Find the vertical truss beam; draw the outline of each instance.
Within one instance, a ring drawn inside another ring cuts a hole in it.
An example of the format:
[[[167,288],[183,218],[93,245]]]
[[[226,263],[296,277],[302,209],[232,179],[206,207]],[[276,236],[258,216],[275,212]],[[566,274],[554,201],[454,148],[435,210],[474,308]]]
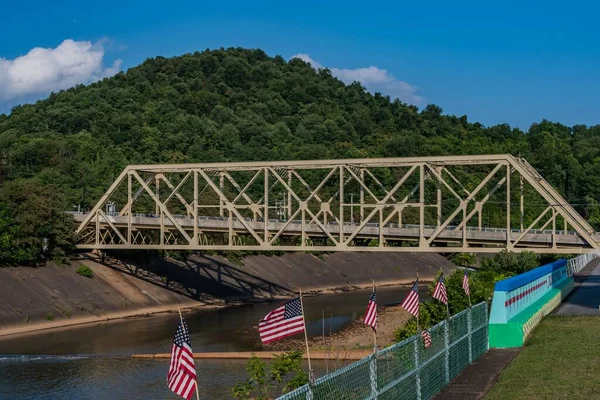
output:
[[[80,248],[223,250],[389,251],[494,252],[504,248],[512,251],[559,252],[576,253],[600,248],[600,239],[586,221],[524,160],[507,155],[344,160],[127,166],[88,214],[79,216]],[[533,220],[524,193],[526,183],[548,204],[546,210]],[[512,183],[519,178],[519,233],[512,233]],[[496,204],[506,211],[504,218],[494,220],[502,226],[486,226],[483,213]],[[116,203],[119,215],[106,215],[102,210],[109,201]],[[575,231],[575,235],[557,230],[557,218]],[[359,204],[346,198],[351,190],[359,190]],[[269,220],[275,206],[278,218]],[[182,204],[186,215],[176,215]],[[230,183],[234,190],[226,190],[226,183]],[[356,210],[359,215],[358,221],[353,218]]]

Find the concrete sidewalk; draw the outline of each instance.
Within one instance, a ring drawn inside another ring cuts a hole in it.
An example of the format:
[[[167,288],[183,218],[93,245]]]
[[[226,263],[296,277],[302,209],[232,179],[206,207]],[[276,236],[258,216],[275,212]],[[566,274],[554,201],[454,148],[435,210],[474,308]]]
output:
[[[520,348],[512,349],[491,349],[464,370],[446,387],[433,399],[438,400],[482,400],[497,381],[501,373],[505,369],[521,350]],[[600,297],[600,259],[594,259],[584,269],[574,276],[575,284],[575,289],[555,311],[556,315],[595,315],[599,313]]]
[[[469,366],[438,394],[433,398],[436,400],[475,400],[482,399],[497,381],[501,373],[517,355],[522,348],[516,348],[514,349],[491,349]]]
[[[557,315],[598,315],[600,303],[600,259],[595,259],[588,264],[582,271],[575,276],[575,289],[554,312]]]

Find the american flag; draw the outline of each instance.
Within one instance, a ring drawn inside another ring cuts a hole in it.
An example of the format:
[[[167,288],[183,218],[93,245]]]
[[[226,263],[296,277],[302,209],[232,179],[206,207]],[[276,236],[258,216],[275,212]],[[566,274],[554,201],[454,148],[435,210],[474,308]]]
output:
[[[196,374],[194,361],[191,346],[190,339],[186,324],[181,317],[172,345],[170,366],[168,372],[167,381],[169,389],[178,395],[189,400],[191,399],[196,388]]]
[[[418,278],[414,284],[411,290],[401,304],[401,307],[405,308],[409,313],[418,318],[419,312],[419,303],[418,282]]]
[[[259,322],[259,333],[262,343],[267,344],[304,331],[304,322],[300,297],[287,302],[269,313]]]
[[[427,331],[429,330],[423,330],[421,334],[423,340],[424,348],[426,349],[430,347],[432,343],[432,339],[430,333]]]
[[[376,333],[377,329],[377,311],[376,292],[374,289],[369,299],[369,300],[366,312],[363,320],[365,324],[370,326]]]
[[[464,290],[468,297],[470,294],[469,279],[468,272],[465,268],[462,282],[462,286]]]
[[[436,299],[445,304],[448,304],[448,298],[446,288],[444,282],[444,278],[442,273],[439,278],[434,289],[434,291],[432,296],[435,300]]]

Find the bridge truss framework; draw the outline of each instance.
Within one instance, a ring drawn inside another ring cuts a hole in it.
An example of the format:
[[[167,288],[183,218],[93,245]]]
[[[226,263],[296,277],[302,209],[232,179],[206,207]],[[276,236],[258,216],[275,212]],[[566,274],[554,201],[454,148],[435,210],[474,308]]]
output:
[[[525,250],[541,253],[580,253],[600,248],[600,239],[589,224],[523,159],[508,155],[472,155],[407,158],[222,163],[206,164],[136,165],[127,166],[89,213],[78,215],[78,247],[85,249],[235,250],[276,251],[352,251],[497,252],[499,248],[517,252]],[[494,211],[494,221],[485,221],[488,209]],[[503,210],[503,220],[498,221],[498,210]]]

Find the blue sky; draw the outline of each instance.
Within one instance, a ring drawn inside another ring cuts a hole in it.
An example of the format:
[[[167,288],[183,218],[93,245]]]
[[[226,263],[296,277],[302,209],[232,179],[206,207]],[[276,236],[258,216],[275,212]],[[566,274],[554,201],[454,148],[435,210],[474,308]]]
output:
[[[261,48],[271,55],[279,54],[287,58],[300,53],[333,70],[343,79],[362,78],[366,86],[423,106],[431,102],[442,107],[446,113],[468,116],[470,120],[490,125],[506,122],[525,129],[532,123],[545,118],[571,125],[600,123],[599,101],[600,87],[600,30],[596,29],[599,6],[589,2],[496,2],[470,1],[386,2],[360,3],[331,1],[273,2],[203,2],[194,1],[164,2],[136,1],[91,3],[70,1],[59,2],[4,2],[0,19],[0,112],[8,112],[13,105],[45,97],[49,91],[100,78],[139,64],[146,58],[158,55],[171,56],[203,49],[235,46]],[[48,49],[29,54],[33,48]]]

